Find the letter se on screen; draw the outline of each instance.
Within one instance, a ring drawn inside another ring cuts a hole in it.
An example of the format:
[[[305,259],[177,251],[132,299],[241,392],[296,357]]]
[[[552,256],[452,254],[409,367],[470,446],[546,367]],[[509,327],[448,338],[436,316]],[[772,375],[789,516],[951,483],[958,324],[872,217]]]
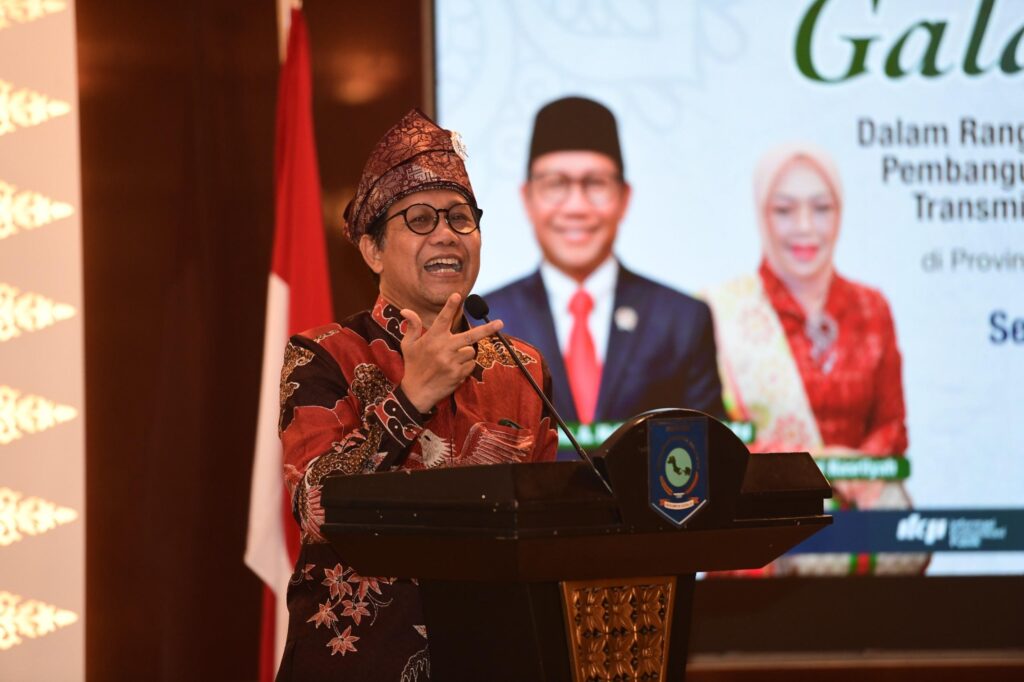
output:
[[[1024,317],[1018,317],[1011,320],[1006,312],[1001,310],[996,310],[989,316],[991,329],[989,340],[994,344],[1001,344],[1011,341],[1016,344],[1024,344]]]

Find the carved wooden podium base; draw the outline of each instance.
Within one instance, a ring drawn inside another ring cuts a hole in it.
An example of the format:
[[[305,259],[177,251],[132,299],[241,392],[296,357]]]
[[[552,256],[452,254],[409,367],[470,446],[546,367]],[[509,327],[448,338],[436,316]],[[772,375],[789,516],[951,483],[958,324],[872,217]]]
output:
[[[672,618],[677,579],[674,575],[657,577],[595,581],[566,581],[561,583],[565,621],[574,682],[630,680],[666,680],[668,665],[668,645],[671,640]]]

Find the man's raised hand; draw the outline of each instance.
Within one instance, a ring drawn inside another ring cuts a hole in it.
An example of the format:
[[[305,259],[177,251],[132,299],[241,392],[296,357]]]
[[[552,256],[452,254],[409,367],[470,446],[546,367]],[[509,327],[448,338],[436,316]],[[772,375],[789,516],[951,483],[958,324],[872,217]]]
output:
[[[427,412],[441,400],[452,393],[473,370],[476,356],[473,344],[482,339],[492,335],[503,327],[503,322],[497,320],[472,328],[467,331],[453,334],[451,330],[452,324],[461,308],[461,294],[452,293],[429,329],[424,334],[422,321],[416,312],[410,309],[404,309],[400,311],[408,323],[401,345],[406,370],[401,381],[401,387],[406,396],[420,412]]]

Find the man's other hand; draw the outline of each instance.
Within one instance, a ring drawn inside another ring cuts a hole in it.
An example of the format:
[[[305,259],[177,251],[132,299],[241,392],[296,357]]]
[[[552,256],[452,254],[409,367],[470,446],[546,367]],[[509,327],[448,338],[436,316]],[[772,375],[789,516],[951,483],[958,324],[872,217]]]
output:
[[[477,341],[492,335],[503,327],[501,320],[495,320],[459,333],[451,333],[452,323],[461,309],[461,294],[452,293],[430,328],[423,332],[423,323],[418,314],[409,308],[399,311],[408,323],[401,345],[405,366],[401,387],[406,396],[420,412],[427,412],[457,388],[474,369],[476,354],[473,346]]]

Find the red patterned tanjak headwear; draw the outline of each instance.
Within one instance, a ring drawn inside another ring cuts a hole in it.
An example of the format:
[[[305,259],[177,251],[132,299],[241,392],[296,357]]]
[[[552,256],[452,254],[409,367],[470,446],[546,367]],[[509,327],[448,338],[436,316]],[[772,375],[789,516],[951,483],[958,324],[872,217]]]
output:
[[[413,109],[385,134],[373,150],[364,168],[355,196],[345,210],[345,229],[347,237],[355,244],[392,203],[416,191],[435,189],[449,189],[459,192],[472,204],[476,202],[464,163],[465,149],[458,134],[441,128],[417,109]]]

